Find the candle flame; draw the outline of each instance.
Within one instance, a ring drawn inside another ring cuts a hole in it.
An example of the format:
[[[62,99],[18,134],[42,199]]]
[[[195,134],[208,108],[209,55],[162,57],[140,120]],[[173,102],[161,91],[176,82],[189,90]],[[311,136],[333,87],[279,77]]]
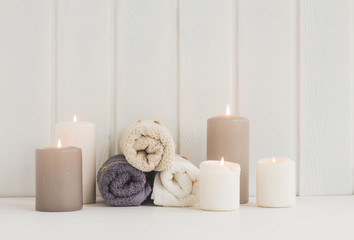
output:
[[[273,156],[272,161],[272,163],[276,163],[276,160]]]
[[[59,137],[57,144],[57,148],[58,146],[60,149],[61,145],[61,141]]]
[[[73,117],[73,121],[76,122],[77,122],[77,116],[75,114]]]
[[[226,109],[226,115],[229,116],[230,114],[230,108],[229,104],[227,104]]]
[[[223,166],[224,164],[224,157],[222,157],[220,161],[220,165]]]

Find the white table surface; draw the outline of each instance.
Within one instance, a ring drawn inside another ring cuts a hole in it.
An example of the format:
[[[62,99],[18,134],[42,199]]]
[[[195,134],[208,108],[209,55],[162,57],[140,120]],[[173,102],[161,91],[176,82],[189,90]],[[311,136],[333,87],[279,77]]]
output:
[[[332,197],[307,197],[297,198],[297,207],[289,208],[260,208],[255,205],[255,199],[251,197],[251,203],[241,206],[240,210],[235,212],[212,212],[202,211],[197,208],[172,208],[152,206],[128,207],[109,207],[100,201],[95,204],[85,205],[81,211],[60,213],[52,213],[38,212],[34,210],[34,198],[0,198],[0,239],[104,239],[183,239],[296,239],[333,239],[337,240],[346,239],[354,239],[354,196],[334,196]]]

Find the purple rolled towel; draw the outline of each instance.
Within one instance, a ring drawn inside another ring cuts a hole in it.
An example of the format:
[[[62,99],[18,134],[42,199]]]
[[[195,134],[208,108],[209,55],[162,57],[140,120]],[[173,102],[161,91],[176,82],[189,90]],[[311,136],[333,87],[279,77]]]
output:
[[[151,192],[151,187],[147,180],[145,173],[135,168],[128,163],[125,157],[121,153],[110,158],[104,163],[100,169],[97,174],[97,181],[98,185],[101,195],[107,204],[115,206],[137,206],[144,202]]]

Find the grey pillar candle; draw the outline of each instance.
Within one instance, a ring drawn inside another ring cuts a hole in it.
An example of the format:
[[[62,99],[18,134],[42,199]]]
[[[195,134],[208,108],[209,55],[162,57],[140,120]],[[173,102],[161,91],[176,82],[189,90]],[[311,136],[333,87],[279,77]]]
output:
[[[72,147],[52,147],[50,148],[36,149],[36,211],[54,212],[75,211],[81,209],[83,204],[82,187],[82,152],[80,148]]]
[[[243,204],[249,202],[249,123],[248,119],[235,115],[220,115],[208,119],[207,124],[207,160],[220,160],[223,155],[225,161],[234,162],[240,164],[241,169],[240,184],[240,203]]]

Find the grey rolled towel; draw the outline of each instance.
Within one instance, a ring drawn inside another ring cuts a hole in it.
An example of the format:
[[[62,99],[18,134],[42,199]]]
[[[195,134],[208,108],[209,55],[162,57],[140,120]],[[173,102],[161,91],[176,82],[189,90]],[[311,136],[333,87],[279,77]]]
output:
[[[137,206],[144,202],[151,192],[151,187],[146,177],[145,173],[135,168],[128,163],[125,157],[121,153],[110,158],[104,163],[100,169],[97,174],[97,181],[100,192],[102,197],[107,204],[115,206]]]

